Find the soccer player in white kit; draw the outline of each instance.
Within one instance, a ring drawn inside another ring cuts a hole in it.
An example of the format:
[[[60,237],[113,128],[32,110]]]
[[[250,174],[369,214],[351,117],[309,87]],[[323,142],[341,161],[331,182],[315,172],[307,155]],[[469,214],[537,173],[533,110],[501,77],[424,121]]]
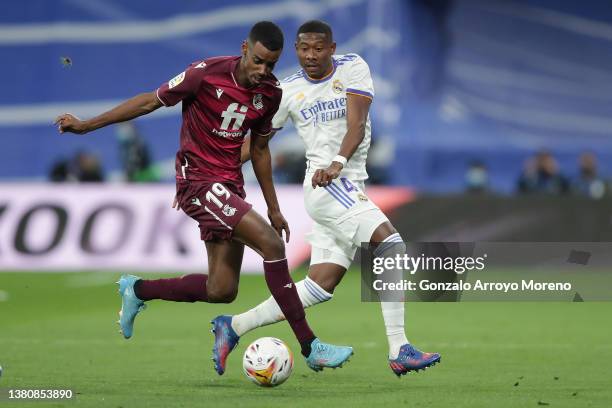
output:
[[[307,211],[315,223],[312,231],[307,238],[312,247],[311,262],[307,278],[295,284],[304,308],[332,299],[333,289],[341,280],[363,241],[377,246],[373,256],[393,256],[406,250],[403,240],[384,214],[365,194],[364,182],[368,177],[366,170],[366,160],[371,138],[369,109],[374,96],[373,83],[367,63],[357,54],[334,55],[336,45],[333,41],[331,28],[325,22],[314,20],[305,23],[299,28],[295,45],[298,58],[302,69],[280,82],[283,92],[280,107],[273,120],[273,127],[278,132],[290,118],[306,147],[307,169],[303,186]],[[429,367],[440,361],[440,354],[421,352],[409,343],[404,332],[404,303],[382,301],[381,306],[389,344],[389,365],[397,376]],[[217,336],[217,342],[228,342],[227,354],[221,357],[225,366],[225,360],[242,335],[256,328],[283,320],[283,314],[274,299],[270,298],[247,312],[233,316],[220,316],[215,319],[228,319],[231,328],[224,337]],[[248,140],[243,147],[243,161],[248,159]]]

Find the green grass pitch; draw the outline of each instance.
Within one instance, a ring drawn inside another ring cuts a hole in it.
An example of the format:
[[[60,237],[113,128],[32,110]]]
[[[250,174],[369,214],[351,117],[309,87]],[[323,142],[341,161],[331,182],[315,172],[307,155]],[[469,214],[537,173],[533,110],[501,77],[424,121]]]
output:
[[[119,275],[114,273],[0,273],[0,364],[4,369],[0,387],[38,388],[67,387],[78,393],[75,402],[0,403],[0,406],[32,407],[72,406],[77,407],[295,407],[372,407],[376,406],[459,407],[609,407],[612,400],[612,360],[611,325],[612,305],[608,303],[428,303],[407,304],[407,336],[418,348],[442,353],[441,365],[397,379],[386,365],[387,347],[379,304],[360,302],[358,271],[351,270],[337,290],[333,300],[308,310],[307,315],[314,330],[324,340],[353,346],[356,354],[344,368],[316,373],[309,371],[299,353],[299,348],[286,323],[261,328],[244,337],[230,357],[227,374],[220,377],[214,371],[210,359],[212,343],[209,320],[220,313],[238,313],[269,296],[262,276],[242,276],[238,300],[229,305],[152,302],[136,321],[134,338],[126,342],[120,335],[115,323],[120,302],[114,283]],[[276,336],[288,342],[296,357],[293,375],[279,388],[268,389],[257,387],[248,381],[241,369],[242,353],[251,340],[265,336]],[[303,270],[293,275],[296,280],[303,276]]]

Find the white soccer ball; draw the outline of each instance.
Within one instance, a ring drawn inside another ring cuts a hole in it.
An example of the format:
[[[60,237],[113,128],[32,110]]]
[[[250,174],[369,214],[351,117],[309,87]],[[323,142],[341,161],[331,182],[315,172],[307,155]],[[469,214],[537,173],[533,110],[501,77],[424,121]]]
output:
[[[292,371],[293,363],[293,354],[286,344],[281,340],[271,337],[263,337],[252,342],[247,348],[244,354],[243,361],[243,369],[246,376],[257,385],[267,387],[272,387],[280,385],[288,379]]]

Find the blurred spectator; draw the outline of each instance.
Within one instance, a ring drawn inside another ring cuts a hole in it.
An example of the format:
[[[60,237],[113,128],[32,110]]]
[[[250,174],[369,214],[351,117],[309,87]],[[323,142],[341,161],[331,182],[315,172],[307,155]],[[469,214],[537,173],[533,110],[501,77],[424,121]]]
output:
[[[550,152],[543,150],[534,155],[536,156],[527,160],[522,173],[518,181],[518,192],[523,194],[530,193],[555,194],[563,194],[568,192],[569,188],[569,183],[566,177],[560,173],[557,162]]]
[[[126,180],[130,182],[142,182],[159,181],[159,176],[156,170],[151,164],[150,156],[148,148],[133,122],[124,122],[117,125],[117,137],[120,143],[120,157]]]
[[[98,157],[88,152],[83,151],[78,153],[77,154],[75,160],[75,171],[76,177],[79,182],[100,182],[104,181],[104,176]]]
[[[588,152],[583,152],[579,158],[579,173],[577,178],[572,185],[572,191],[577,194],[596,199],[600,199],[605,195],[606,189],[605,181],[598,177],[597,162],[596,156],[592,153]]]
[[[466,192],[471,193],[484,193],[488,191],[488,171],[484,163],[478,160],[471,161],[467,170],[465,174],[465,180]]]
[[[85,151],[78,151],[72,159],[61,159],[54,163],[50,171],[49,176],[50,181],[55,182],[100,182],[104,181],[104,175],[99,160],[95,155]]]
[[[303,182],[306,168],[306,160],[303,154],[296,152],[284,151],[286,152],[280,152],[275,155],[274,160],[273,173],[275,182],[281,183],[300,184]]]
[[[76,179],[71,171],[71,164],[69,160],[65,159],[60,159],[54,163],[49,174],[49,180],[53,182],[60,182],[75,181]]]
[[[383,185],[389,183],[389,169],[394,157],[395,145],[392,139],[385,137],[378,137],[378,135],[373,135],[371,139],[371,144],[366,161],[367,171],[369,177],[367,181],[369,185]]]

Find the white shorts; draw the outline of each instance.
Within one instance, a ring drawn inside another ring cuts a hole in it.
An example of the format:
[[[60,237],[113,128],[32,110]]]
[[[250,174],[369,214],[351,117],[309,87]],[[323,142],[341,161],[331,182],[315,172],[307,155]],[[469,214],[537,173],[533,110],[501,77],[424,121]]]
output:
[[[351,181],[344,177],[334,180],[330,186],[313,188],[311,184],[312,173],[307,173],[303,184],[305,205],[306,210],[315,223],[311,232],[305,237],[312,247],[311,265],[322,263],[333,263],[348,268],[362,242],[369,242],[373,233],[377,227],[388,220],[384,213],[366,196],[363,181]]]

